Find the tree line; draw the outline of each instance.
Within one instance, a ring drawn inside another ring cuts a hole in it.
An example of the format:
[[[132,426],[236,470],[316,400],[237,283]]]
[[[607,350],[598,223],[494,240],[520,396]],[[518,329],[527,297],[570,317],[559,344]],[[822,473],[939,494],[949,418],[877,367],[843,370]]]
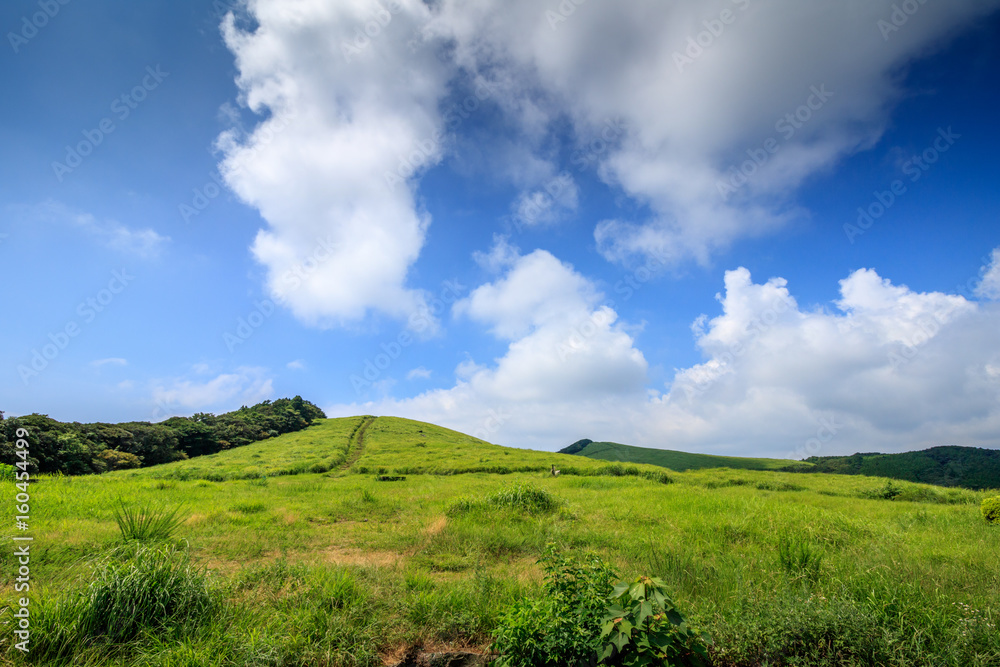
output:
[[[5,418],[0,411],[0,463],[15,465],[15,443],[17,428],[28,429],[29,469],[32,473],[93,474],[107,471],[151,466],[214,453],[306,428],[316,419],[325,418],[323,411],[311,402],[296,396],[261,403],[222,414],[198,413],[190,417],[173,417],[162,422],[92,423],[63,423],[41,414]]]

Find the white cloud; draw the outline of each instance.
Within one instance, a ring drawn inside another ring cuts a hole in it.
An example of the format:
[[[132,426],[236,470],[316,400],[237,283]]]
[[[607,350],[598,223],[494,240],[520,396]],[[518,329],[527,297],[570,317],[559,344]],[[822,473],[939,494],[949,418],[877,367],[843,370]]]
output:
[[[893,105],[902,96],[900,70],[1000,5],[999,0],[922,3],[898,30],[883,30],[878,21],[891,20],[897,3],[887,0],[846,4],[841,0],[794,3],[787,0],[687,0],[657,3],[569,3],[540,5],[533,0],[442,1],[432,29],[455,40],[456,60],[473,71],[490,72],[502,92],[496,96],[509,115],[537,134],[563,134],[564,120],[569,119],[579,150],[572,162],[599,165],[600,175],[652,210],[649,220],[605,220],[594,232],[600,249],[612,261],[652,252],[706,260],[713,250],[739,238],[767,233],[794,216],[786,197],[802,182],[846,155],[872,146],[881,136]],[[748,183],[722,195],[720,183],[754,156],[747,169],[754,171]]]
[[[305,370],[306,366],[304,360],[294,360],[287,363],[286,367],[291,370]]]
[[[995,446],[1000,436],[1000,353],[995,343],[1000,324],[1000,304],[971,302],[959,296],[936,292],[918,293],[884,279],[871,269],[857,270],[840,282],[840,298],[829,308],[802,308],[779,277],[758,285],[744,268],[726,272],[719,316],[698,318],[692,328],[704,362],[678,371],[664,393],[648,390],[645,359],[591,284],[547,253],[539,251],[518,258],[503,277],[476,290],[455,309],[492,329],[497,336],[510,341],[506,354],[489,366],[470,361],[456,369],[456,385],[407,399],[331,407],[330,414],[378,413],[399,415],[437,422],[506,445],[556,449],[583,437],[612,440],[646,446],[748,456],[798,457],[872,451],[904,451],[945,444]],[[520,286],[528,279],[539,293],[526,297]]]
[[[1000,246],[992,251],[990,266],[986,267],[982,278],[975,291],[975,295],[985,299],[996,300],[1000,300]]]
[[[424,293],[406,287],[408,270],[423,247],[429,217],[416,205],[410,168],[418,173],[440,161],[443,124],[438,109],[451,71],[421,39],[420,30],[431,11],[419,0],[398,0],[391,13],[366,0],[328,2],[257,0],[250,7],[259,25],[253,33],[241,31],[230,17],[222,26],[226,44],[235,56],[243,102],[253,111],[269,115],[246,137],[235,131],[222,134],[218,143],[225,156],[220,168],[228,183],[244,202],[258,209],[269,226],[258,233],[252,251],[266,268],[269,290],[304,321],[319,325],[338,325],[357,320],[374,310],[404,319],[424,308]]]
[[[170,238],[159,234],[151,228],[134,229],[110,219],[100,220],[91,214],[76,211],[59,202],[49,200],[36,206],[18,207],[25,218],[35,222],[42,222],[60,224],[75,228],[96,239],[110,249],[142,258],[152,258],[157,256]]]
[[[445,424],[490,440],[502,439],[512,445],[549,444],[570,425],[584,424],[604,423],[610,433],[612,425],[620,423],[625,413],[608,407],[616,400],[642,404],[648,363],[618,322],[615,310],[601,304],[602,295],[588,280],[547,252],[539,250],[512,259],[504,276],[475,290],[453,308],[457,316],[465,316],[490,328],[499,339],[510,341],[506,354],[491,367],[468,361],[456,368],[457,384],[451,389],[430,391],[408,400],[388,400],[363,406],[334,406],[333,415],[374,409]]]
[[[273,380],[268,377],[265,368],[241,367],[230,373],[223,373],[209,379],[173,378],[165,380],[157,380],[152,383],[151,396],[152,402],[157,406],[156,415],[163,418],[174,414],[185,414],[195,411],[226,411],[235,409],[243,405],[251,405],[272,397],[274,393]],[[204,368],[195,368],[194,374],[200,376],[205,375]]]
[[[893,17],[894,0],[863,3],[826,0],[795,4],[785,0],[685,0],[667,3],[564,3],[547,7],[532,0],[441,1],[401,0],[384,6],[364,0],[325,3],[306,0],[257,0],[249,5],[258,26],[252,33],[239,29],[230,17],[222,24],[226,44],[235,56],[242,103],[266,117],[248,135],[237,128],[220,136],[221,169],[230,187],[266,220],[252,251],[266,269],[268,288],[303,321],[322,326],[346,325],[376,311],[404,319],[423,309],[427,295],[408,285],[408,274],[423,248],[430,219],[415,196],[421,174],[458,145],[478,150],[486,177],[513,183],[520,191],[512,205],[514,222],[523,226],[552,224],[576,210],[580,193],[574,178],[561,171],[560,156],[571,153],[573,166],[593,166],[607,183],[623,190],[648,217],[603,219],[594,230],[598,249],[608,260],[625,262],[637,254],[706,261],[714,251],[739,238],[769,233],[798,215],[789,197],[805,179],[879,140],[895,102],[902,97],[900,71],[1000,5],[1000,0],[959,0],[923,4],[898,30],[886,33],[878,22]],[[499,111],[486,122],[470,122],[450,111],[456,98],[473,90],[472,102]],[[744,186],[723,185],[745,163],[754,172]]]
[[[406,376],[406,380],[411,380],[420,379],[425,380],[432,377],[432,371],[422,366],[413,369],[408,372]]]

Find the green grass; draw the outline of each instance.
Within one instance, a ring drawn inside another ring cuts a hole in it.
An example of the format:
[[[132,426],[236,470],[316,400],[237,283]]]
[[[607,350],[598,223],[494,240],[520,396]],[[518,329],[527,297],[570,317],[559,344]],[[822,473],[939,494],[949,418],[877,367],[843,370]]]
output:
[[[793,464],[808,465],[801,462],[781,459],[752,458],[720,456],[638,447],[609,442],[592,442],[576,452],[576,456],[615,462],[649,464],[667,468],[676,471],[682,471],[712,468],[723,468],[761,470],[777,470]]]
[[[709,468],[669,474],[669,485],[641,474],[664,469],[634,464],[617,466],[581,457],[505,449],[427,424],[383,417],[372,421],[353,450],[351,436],[363,419],[327,420],[305,431],[219,454],[210,462],[186,461],[150,469],[84,477],[43,477],[32,489],[32,608],[37,610],[33,664],[56,664],[53,655],[69,656],[62,665],[347,665],[372,667],[418,643],[486,648],[501,612],[520,598],[539,596],[541,573],[535,562],[550,541],[569,551],[598,553],[624,577],[646,574],[664,579],[686,619],[714,635],[713,661],[718,665],[1000,665],[1000,528],[984,522],[979,503],[991,494],[894,481],[901,493],[891,499],[864,497],[888,482],[882,478]],[[123,543],[114,515],[118,497],[137,507],[179,507],[181,522],[167,543]],[[161,628],[143,615],[121,636],[75,622],[85,601],[100,599],[104,611],[89,618],[117,619],[136,601],[196,610],[190,623],[168,613]],[[9,535],[0,553],[0,607],[12,604],[17,565]],[[279,466],[307,466],[305,472],[239,479],[252,450]],[[19,665],[26,659],[10,647],[10,625],[0,624],[0,660]],[[384,483],[374,480],[378,470],[408,475],[405,481]],[[344,462],[312,474],[307,467],[334,456]],[[133,556],[139,548],[170,556]],[[554,463],[564,474],[554,478],[547,473]]]

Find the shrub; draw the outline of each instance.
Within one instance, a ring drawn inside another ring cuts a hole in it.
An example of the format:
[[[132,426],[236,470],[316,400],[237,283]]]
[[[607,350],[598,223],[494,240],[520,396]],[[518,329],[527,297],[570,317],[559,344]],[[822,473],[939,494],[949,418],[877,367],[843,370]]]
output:
[[[494,637],[493,651],[501,656],[494,664],[498,667],[573,667],[591,664],[599,645],[600,623],[605,612],[615,572],[595,555],[582,559],[560,554],[551,543],[539,561],[545,572],[544,595],[538,599],[520,602],[501,614]]]
[[[601,646],[598,657],[602,664],[641,667],[651,667],[663,665],[701,665],[707,662],[710,637],[688,625],[667,593],[664,582],[658,579],[642,576],[629,583],[623,582],[615,586],[609,606],[602,621]]]
[[[168,539],[184,520],[179,514],[180,507],[168,511],[165,507],[147,506],[130,506],[120,499],[114,509],[115,518],[124,540],[135,540],[139,541]]]
[[[139,468],[142,464],[142,458],[131,453],[110,449],[106,449],[100,453],[99,458],[103,460],[107,466],[107,470],[119,470]]]
[[[0,481],[4,482],[9,481],[15,481],[16,477],[16,469],[13,465],[5,464],[0,463]]]
[[[1000,524],[1000,496],[987,498],[982,501],[981,508],[981,513],[988,524]]]

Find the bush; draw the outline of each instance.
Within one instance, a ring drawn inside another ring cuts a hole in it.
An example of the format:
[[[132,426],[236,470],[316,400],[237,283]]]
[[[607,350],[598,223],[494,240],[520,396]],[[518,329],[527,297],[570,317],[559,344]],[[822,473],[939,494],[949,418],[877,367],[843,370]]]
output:
[[[1000,496],[987,498],[982,501],[981,508],[982,515],[988,524],[1000,524]]]
[[[139,468],[142,464],[142,460],[140,457],[130,453],[111,449],[106,449],[100,453],[99,458],[103,460],[107,466],[107,470],[118,470]]]
[[[615,586],[609,606],[602,621],[601,646],[598,657],[602,664],[634,667],[658,667],[662,665],[704,665],[708,659],[707,644],[712,643],[708,635],[688,626],[667,593],[664,582],[658,579],[642,576],[629,583],[623,582]]]
[[[5,464],[0,463],[0,481],[4,482],[9,481],[15,481],[16,477],[16,469],[13,465]]]
[[[605,613],[615,572],[597,556],[580,559],[560,554],[551,543],[539,561],[545,571],[544,593],[540,599],[519,602],[502,614],[494,634],[493,651],[501,656],[494,664],[498,667],[573,667],[592,664],[600,642],[600,623]]]

